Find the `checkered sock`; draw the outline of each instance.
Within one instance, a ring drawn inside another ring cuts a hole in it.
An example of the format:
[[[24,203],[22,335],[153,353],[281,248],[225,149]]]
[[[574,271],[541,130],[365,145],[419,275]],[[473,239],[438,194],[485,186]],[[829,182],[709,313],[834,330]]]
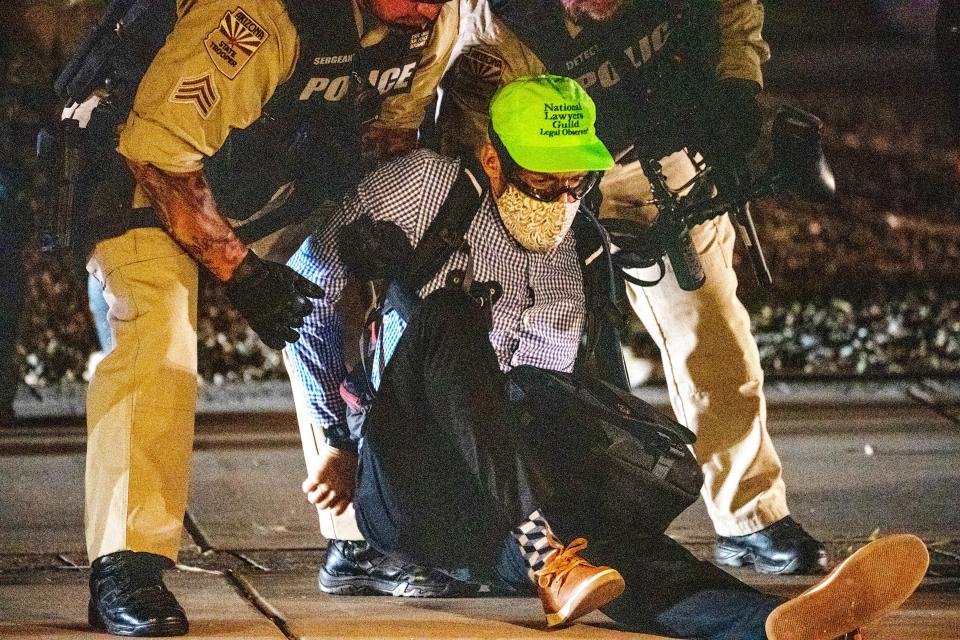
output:
[[[535,573],[542,569],[548,559],[562,546],[553,534],[549,524],[541,512],[537,509],[528,518],[511,532],[519,545],[521,554],[528,566],[528,578],[536,584]]]

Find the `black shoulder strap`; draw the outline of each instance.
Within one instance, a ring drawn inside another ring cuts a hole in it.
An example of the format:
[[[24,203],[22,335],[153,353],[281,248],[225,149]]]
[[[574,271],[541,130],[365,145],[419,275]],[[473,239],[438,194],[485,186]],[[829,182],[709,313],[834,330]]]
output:
[[[573,226],[583,277],[584,291],[586,298],[586,323],[584,339],[578,352],[574,371],[597,377],[619,388],[629,391],[630,385],[621,349],[622,340],[621,331],[623,313],[618,302],[624,297],[622,280],[617,278],[610,260],[610,246],[604,231],[593,211],[599,209],[599,202],[594,210],[585,205],[581,210]]]
[[[437,214],[411,255],[403,274],[389,282],[382,296],[381,312],[395,311],[407,322],[419,299],[418,291],[435,276],[456,250],[463,246],[465,236],[481,205],[480,195],[471,178],[472,172],[461,162],[457,176]]]
[[[415,248],[405,273],[401,279],[403,285],[410,291],[415,292],[431,280],[455,252],[463,245],[465,236],[481,205],[480,195],[475,187],[469,168],[461,161],[457,177],[438,213]]]

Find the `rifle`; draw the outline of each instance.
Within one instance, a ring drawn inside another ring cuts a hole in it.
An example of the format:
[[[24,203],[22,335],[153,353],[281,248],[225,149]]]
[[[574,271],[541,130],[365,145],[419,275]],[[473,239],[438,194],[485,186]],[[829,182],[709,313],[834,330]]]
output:
[[[729,212],[745,246],[758,281],[763,286],[770,286],[772,279],[759,240],[751,213],[750,202],[755,199],[789,191],[800,197],[816,201],[827,201],[835,195],[835,179],[823,153],[821,141],[822,122],[813,115],[793,106],[785,106],[778,112],[773,126],[772,157],[765,171],[753,177],[745,162],[709,166],[695,151],[687,151],[698,170],[690,193],[686,198],[668,188],[658,161],[648,157],[638,158],[651,187],[658,214],[651,227],[625,219],[602,220],[602,224],[621,251],[611,256],[614,265],[626,280],[642,286],[655,285],[664,274],[662,256],[670,258],[679,286],[691,292],[702,286],[705,280],[701,264],[690,238],[690,230],[696,225]],[[650,266],[655,264],[661,265],[661,276],[655,281],[641,281],[624,272],[624,269]]]
[[[624,279],[640,286],[652,286],[661,280],[666,272],[663,256],[668,257],[680,287],[691,292],[704,285],[705,275],[690,237],[692,227],[729,212],[761,286],[770,286],[772,279],[758,238],[750,206],[750,200],[787,191],[811,200],[825,200],[835,196],[835,180],[821,148],[822,121],[797,107],[787,106],[778,111],[773,128],[772,159],[765,171],[758,176],[752,175],[745,152],[731,153],[724,132],[714,130],[713,110],[725,104],[722,82],[715,76],[719,43],[715,3],[683,3],[673,21],[669,38],[659,55],[659,63],[646,66],[633,93],[636,100],[632,133],[633,144],[619,162],[638,161],[649,183],[657,215],[651,226],[619,218],[600,221],[619,251],[610,258]],[[670,189],[662,173],[659,160],[680,151],[686,153],[696,169],[695,177],[680,189]],[[659,265],[661,275],[654,281],[641,281],[622,270]]]

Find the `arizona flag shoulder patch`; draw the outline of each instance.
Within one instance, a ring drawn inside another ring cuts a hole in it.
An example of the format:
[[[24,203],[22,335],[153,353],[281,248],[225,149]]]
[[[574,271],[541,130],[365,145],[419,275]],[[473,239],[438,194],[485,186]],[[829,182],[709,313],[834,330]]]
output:
[[[218,104],[220,97],[213,80],[212,71],[207,71],[199,76],[188,78],[182,78],[177,85],[170,97],[170,101],[174,103],[181,103],[192,104],[203,119],[208,119],[214,108]]]
[[[219,23],[218,27],[208,34],[204,41],[205,48],[218,70],[231,80],[235,78],[268,37],[269,33],[244,11],[240,6],[233,11],[226,13]]]

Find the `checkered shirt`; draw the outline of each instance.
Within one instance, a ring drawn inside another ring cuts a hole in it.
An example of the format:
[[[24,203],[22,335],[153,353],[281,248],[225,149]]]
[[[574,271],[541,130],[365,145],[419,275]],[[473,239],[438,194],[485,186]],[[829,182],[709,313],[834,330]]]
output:
[[[327,295],[316,303],[313,313],[306,317],[299,341],[287,347],[296,374],[302,380],[313,422],[325,428],[343,425],[345,408],[338,388],[346,373],[343,356],[341,319],[334,306],[349,280],[335,243],[341,228],[366,214],[374,221],[393,222],[401,228],[414,247],[438,213],[457,176],[459,162],[423,149],[382,166],[367,176],[322,229],[307,239],[287,264],[324,289]],[[572,234],[568,235],[558,248],[543,254],[526,251],[514,241],[502,223],[492,197],[487,193],[464,238],[473,256],[473,270],[475,281],[496,281],[503,287],[503,296],[492,308],[491,342],[503,371],[519,365],[530,365],[551,370],[570,371],[573,367],[585,319],[585,302],[581,272]],[[406,326],[394,313],[385,315],[377,362],[388,362]],[[458,250],[420,291],[421,298],[444,285],[448,272],[467,267],[467,252]]]

